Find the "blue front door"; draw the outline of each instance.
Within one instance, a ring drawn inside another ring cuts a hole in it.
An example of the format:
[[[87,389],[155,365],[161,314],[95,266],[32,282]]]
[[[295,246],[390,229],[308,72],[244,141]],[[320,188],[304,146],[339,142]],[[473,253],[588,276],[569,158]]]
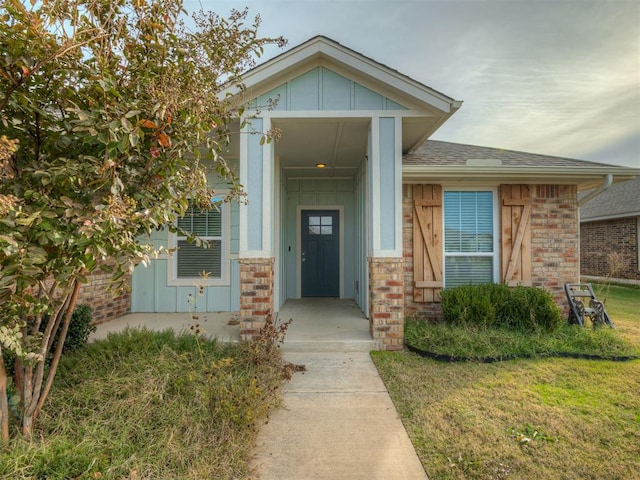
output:
[[[339,256],[339,212],[335,210],[302,210],[301,259],[301,293],[303,297],[339,297],[340,293],[339,287],[340,279]]]

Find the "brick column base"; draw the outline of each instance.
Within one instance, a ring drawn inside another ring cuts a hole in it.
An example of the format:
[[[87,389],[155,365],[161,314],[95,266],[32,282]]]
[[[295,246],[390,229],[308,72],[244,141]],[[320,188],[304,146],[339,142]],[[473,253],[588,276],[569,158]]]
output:
[[[249,258],[239,259],[240,271],[240,335],[242,340],[250,340],[259,335],[260,329],[264,327],[267,316],[272,314],[274,273],[274,258]]]
[[[404,313],[404,286],[403,282],[404,266],[403,258],[391,257],[387,258],[369,258],[369,313],[370,331],[373,338],[384,345],[386,350],[399,350],[403,349]]]

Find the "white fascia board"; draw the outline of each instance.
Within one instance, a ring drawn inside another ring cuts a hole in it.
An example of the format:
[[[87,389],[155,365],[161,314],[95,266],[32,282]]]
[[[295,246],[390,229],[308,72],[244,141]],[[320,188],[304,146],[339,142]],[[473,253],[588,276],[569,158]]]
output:
[[[612,174],[619,181],[629,179],[640,174],[640,169],[627,168],[591,167],[555,167],[473,166],[445,166],[403,165],[403,183],[443,182],[457,184],[467,184],[472,185],[504,183],[537,184],[568,184],[577,185],[582,189],[591,188],[600,185],[607,174]]]
[[[269,111],[263,110],[259,118],[265,118],[280,119],[278,118],[291,119],[297,118],[304,119],[330,119],[328,120],[343,119],[368,120],[373,116],[392,117],[400,119],[407,117],[428,118],[436,118],[433,113],[425,110],[416,111],[406,110],[293,110],[289,111],[285,110],[273,110]],[[249,116],[254,113],[252,110],[245,113]]]

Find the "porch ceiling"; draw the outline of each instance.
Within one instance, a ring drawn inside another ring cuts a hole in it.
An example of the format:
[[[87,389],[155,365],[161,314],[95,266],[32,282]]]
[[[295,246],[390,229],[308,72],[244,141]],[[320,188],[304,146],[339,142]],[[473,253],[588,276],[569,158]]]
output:
[[[351,118],[273,118],[273,126],[281,129],[282,137],[275,145],[275,155],[279,158],[280,164],[288,177],[353,177],[367,153],[368,133],[371,118]],[[425,137],[426,124],[432,123],[433,119],[426,117],[411,117],[402,119],[402,150],[404,154],[424,141]],[[319,163],[324,163],[327,167],[320,169],[315,166]]]
[[[275,155],[279,158],[281,166],[288,177],[351,177],[355,175],[356,171],[367,152],[367,146],[369,119],[349,118],[323,118],[321,119],[274,119],[273,126],[282,129],[282,137],[275,145]],[[320,169],[315,166],[319,163],[324,163],[327,167]]]

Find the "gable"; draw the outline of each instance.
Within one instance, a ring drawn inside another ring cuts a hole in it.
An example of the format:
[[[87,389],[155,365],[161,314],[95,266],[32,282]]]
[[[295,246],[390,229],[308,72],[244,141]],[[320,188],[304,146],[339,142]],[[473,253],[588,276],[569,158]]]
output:
[[[318,66],[288,81],[253,99],[249,104],[249,109],[266,108],[272,101],[278,100],[272,110],[281,111],[339,111],[362,110],[408,110],[405,106],[373,90],[326,67]]]
[[[271,98],[277,93],[291,95],[286,98],[286,110],[302,110],[310,99],[305,93],[334,91],[339,95],[331,100],[325,95],[312,104],[319,110],[336,110],[345,106],[348,99],[350,110],[362,105],[367,110],[398,110],[398,106],[433,117],[431,122],[432,128],[440,125],[460,107],[462,103],[326,37],[317,36],[246,72],[242,77],[242,85],[231,84],[221,92],[221,97],[238,96],[242,103]],[[349,85],[353,87],[350,92]]]

